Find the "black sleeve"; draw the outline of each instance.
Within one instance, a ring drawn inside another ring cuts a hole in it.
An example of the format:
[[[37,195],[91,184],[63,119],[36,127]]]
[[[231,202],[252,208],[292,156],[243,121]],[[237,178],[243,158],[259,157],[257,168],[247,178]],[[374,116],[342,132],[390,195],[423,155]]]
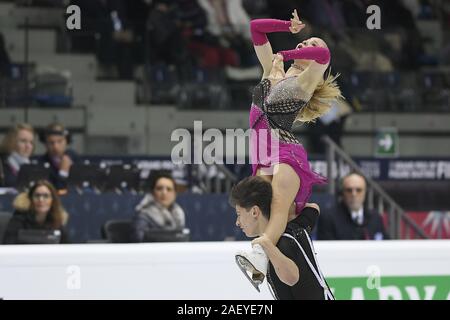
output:
[[[17,244],[18,242],[18,234],[19,230],[23,228],[24,226],[23,220],[18,217],[14,215],[9,222],[6,228],[3,239],[3,244]]]
[[[300,252],[298,246],[294,240],[290,238],[283,236],[282,236],[277,244],[278,249],[287,257],[297,264]]]
[[[319,213],[317,209],[310,207],[306,207],[304,208],[303,208],[300,215],[295,219],[298,223],[300,227],[305,229],[309,232],[313,230],[317,222],[318,216],[319,218]]]
[[[298,268],[299,272],[299,282],[295,285],[289,288],[295,296],[301,293],[301,292],[308,291],[312,292],[311,286],[314,287],[317,285],[313,274],[298,244],[293,239],[282,236],[277,246],[281,252],[295,263]],[[313,254],[309,246],[308,241],[304,233],[297,240],[302,247],[312,264],[315,265]],[[304,286],[304,288],[298,288],[300,287]]]
[[[320,215],[318,221],[317,236],[317,240],[338,240],[335,238],[337,238],[335,234],[335,225],[333,217],[332,217],[330,212],[324,212],[324,213]]]

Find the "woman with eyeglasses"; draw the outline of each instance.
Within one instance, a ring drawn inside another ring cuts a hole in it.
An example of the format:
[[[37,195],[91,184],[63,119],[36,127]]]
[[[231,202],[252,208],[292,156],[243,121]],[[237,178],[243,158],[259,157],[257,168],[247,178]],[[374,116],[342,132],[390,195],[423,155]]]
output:
[[[42,180],[39,181],[27,192],[19,194],[15,199],[13,204],[15,211],[6,229],[3,240],[3,244],[17,244],[24,243],[20,238],[19,234],[21,230],[45,230],[54,231],[61,236],[59,243],[69,243],[69,241],[65,226],[68,220],[68,214],[64,209],[56,190],[50,182]]]

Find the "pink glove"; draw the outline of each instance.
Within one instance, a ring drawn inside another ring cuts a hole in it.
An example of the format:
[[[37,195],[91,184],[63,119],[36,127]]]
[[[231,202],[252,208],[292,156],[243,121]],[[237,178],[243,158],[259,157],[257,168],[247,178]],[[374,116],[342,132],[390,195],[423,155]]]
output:
[[[286,32],[290,31],[289,28],[291,26],[291,22],[282,20],[274,19],[255,19],[250,22],[250,28],[253,44],[257,46],[263,45],[268,42],[268,37],[267,39],[266,33],[277,32]]]
[[[306,47],[302,48],[299,48],[291,50],[280,51],[279,53],[283,56],[283,60],[285,61],[297,59],[315,60],[318,64],[327,64],[330,60],[330,53],[329,49],[321,47]]]

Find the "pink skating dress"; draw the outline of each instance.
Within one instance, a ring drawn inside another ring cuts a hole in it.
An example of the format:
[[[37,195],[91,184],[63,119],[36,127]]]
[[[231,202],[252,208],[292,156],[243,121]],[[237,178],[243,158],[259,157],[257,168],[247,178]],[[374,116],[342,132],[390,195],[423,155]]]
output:
[[[308,160],[306,151],[300,142],[291,131],[295,119],[300,109],[305,107],[311,96],[309,96],[298,87],[296,75],[283,79],[273,86],[268,78],[264,79],[254,88],[249,119],[251,131],[250,139],[252,174],[256,175],[258,168],[270,168],[277,164],[284,163],[290,165],[300,178],[300,187],[295,197],[296,207],[296,212],[299,213],[309,198],[314,184],[325,184],[327,179],[311,170]],[[274,148],[278,147],[278,153]]]

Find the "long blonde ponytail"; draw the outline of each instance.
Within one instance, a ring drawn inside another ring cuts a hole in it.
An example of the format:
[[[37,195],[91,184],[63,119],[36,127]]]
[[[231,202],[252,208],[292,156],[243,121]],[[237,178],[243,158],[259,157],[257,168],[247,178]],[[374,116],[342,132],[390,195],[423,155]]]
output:
[[[307,105],[301,109],[296,118],[294,122],[313,122],[320,117],[329,111],[331,107],[331,101],[336,100],[343,97],[341,93],[340,89],[336,81],[339,74],[335,75],[336,76],[331,75],[331,69],[326,78],[322,83],[318,85],[311,98]]]

